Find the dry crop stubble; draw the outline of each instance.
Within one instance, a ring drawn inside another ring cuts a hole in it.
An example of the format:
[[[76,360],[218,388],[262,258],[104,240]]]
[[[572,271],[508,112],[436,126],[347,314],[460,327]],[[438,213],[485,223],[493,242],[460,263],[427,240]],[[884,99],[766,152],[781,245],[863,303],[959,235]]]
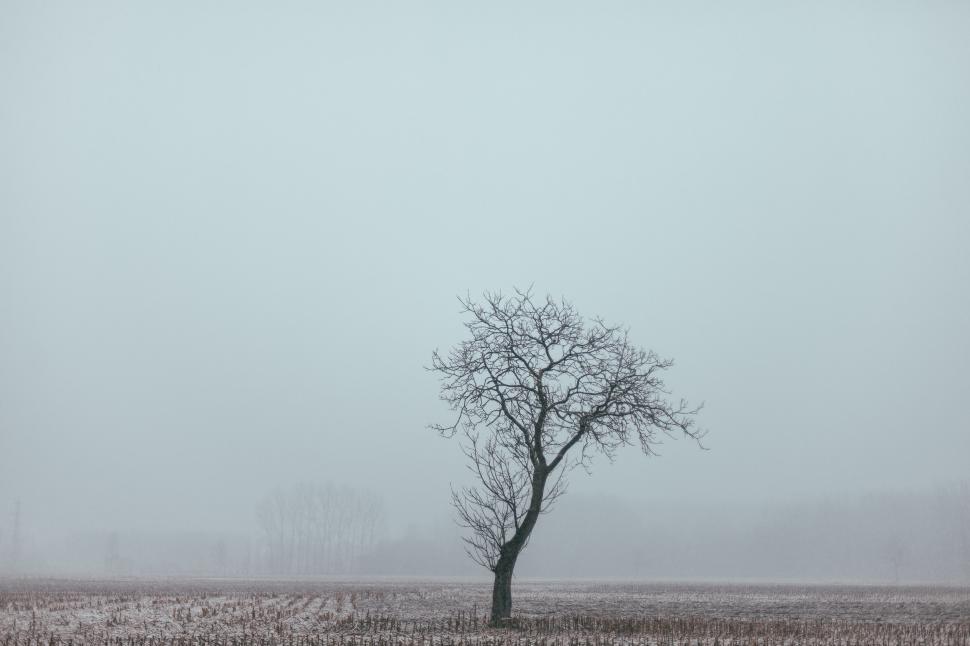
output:
[[[489,585],[478,582],[382,580],[358,581],[304,580],[159,580],[97,581],[29,580],[0,582],[0,646],[189,646],[413,646],[601,646],[625,644],[668,646],[970,646],[970,588],[935,587],[653,584],[521,581],[517,585],[517,614],[512,626],[499,630],[487,627]]]

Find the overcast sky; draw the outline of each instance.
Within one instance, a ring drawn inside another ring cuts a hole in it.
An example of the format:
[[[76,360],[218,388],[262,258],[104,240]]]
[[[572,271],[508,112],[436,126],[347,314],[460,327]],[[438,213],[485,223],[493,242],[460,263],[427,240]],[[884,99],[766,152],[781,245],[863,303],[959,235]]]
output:
[[[463,339],[457,295],[523,286],[571,300],[582,313],[629,326],[633,341],[677,360],[667,379],[676,394],[707,403],[700,419],[710,451],[670,440],[649,460],[631,450],[573,475],[572,489],[639,500],[763,502],[851,492],[926,488],[968,477],[970,365],[970,4],[962,2],[490,2],[470,3],[0,2],[0,528],[20,497],[29,526],[42,530],[253,528],[253,501],[274,485],[330,480],[380,491],[397,516],[421,525],[448,514],[449,483],[465,478],[460,448],[425,427],[448,418],[427,365],[432,351]]]

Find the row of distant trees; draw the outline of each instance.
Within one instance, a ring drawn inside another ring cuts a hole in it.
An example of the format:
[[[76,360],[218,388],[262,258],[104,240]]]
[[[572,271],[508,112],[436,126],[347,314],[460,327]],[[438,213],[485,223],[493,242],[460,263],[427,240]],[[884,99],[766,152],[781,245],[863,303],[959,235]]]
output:
[[[523,576],[544,576],[563,570],[563,576],[738,580],[742,579],[797,580],[887,583],[941,582],[970,585],[970,483],[955,483],[930,490],[823,497],[753,505],[721,503],[679,505],[657,501],[641,507],[619,499],[602,496],[567,499],[536,533],[550,547],[528,554],[523,561]],[[589,544],[609,544],[610,550],[580,552]],[[570,555],[583,552],[584,558],[569,564]]]
[[[267,572],[278,574],[329,574],[350,573],[358,570],[363,556],[372,550],[383,535],[385,527],[385,512],[382,499],[375,494],[345,486],[303,483],[287,488],[277,488],[257,504],[257,520],[262,533],[263,565]]]
[[[347,574],[362,571],[367,555],[373,553],[386,534],[386,517],[382,497],[371,492],[334,484],[302,483],[287,488],[277,487],[256,503],[257,535],[196,532],[127,532],[111,531],[101,534],[75,536],[67,547],[47,536],[37,540],[22,540],[19,501],[10,517],[10,523],[0,523],[0,574],[71,571],[103,573],[112,576],[127,576],[139,574],[207,574],[223,576],[333,574]]]
[[[891,582],[932,581],[970,584],[970,481],[928,491],[801,501],[783,505],[724,508],[717,512],[694,505],[649,504],[643,507],[614,498],[569,498],[539,531],[547,547],[528,554],[522,565],[524,576],[619,576],[653,578],[742,578],[852,580]],[[22,523],[15,507],[5,506],[0,525],[0,576],[16,573],[143,575],[147,574],[245,576],[264,574],[335,574],[447,575],[476,573],[457,543],[457,527],[444,521],[432,531],[389,537],[385,529],[383,507],[378,496],[336,485],[304,485],[274,490],[258,502],[259,515],[273,513],[254,527],[258,533],[118,532],[68,536],[58,540],[41,536]],[[371,529],[366,531],[362,517],[341,526],[339,513],[329,503],[345,506],[342,515],[354,519],[352,501],[371,501]],[[316,500],[316,512],[300,512],[308,498]],[[610,550],[588,552],[588,544],[610,544]],[[352,545],[354,527],[361,542]]]

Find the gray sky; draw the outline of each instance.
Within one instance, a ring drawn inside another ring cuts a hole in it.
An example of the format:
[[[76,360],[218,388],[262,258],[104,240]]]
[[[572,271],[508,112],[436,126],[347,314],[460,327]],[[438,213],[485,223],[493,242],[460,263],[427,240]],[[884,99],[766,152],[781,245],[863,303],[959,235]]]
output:
[[[667,381],[678,394],[703,402],[708,451],[669,441],[655,460],[629,452],[573,477],[572,489],[642,500],[759,502],[834,493],[929,487],[968,476],[970,364],[970,73],[970,5],[962,2],[702,3],[405,3],[0,2],[0,526],[19,496],[33,528],[252,528],[254,500],[276,484],[326,479],[381,491],[397,515],[420,524],[448,513],[448,485],[465,477],[459,448],[425,428],[445,416],[434,377],[423,371],[431,353],[463,338],[456,295],[523,285],[571,299],[580,311],[629,326],[632,339],[678,361]]]

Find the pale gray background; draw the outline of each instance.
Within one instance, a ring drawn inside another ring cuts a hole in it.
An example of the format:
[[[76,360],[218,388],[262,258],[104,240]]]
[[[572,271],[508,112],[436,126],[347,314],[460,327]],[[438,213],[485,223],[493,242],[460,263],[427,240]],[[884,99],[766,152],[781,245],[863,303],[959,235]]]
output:
[[[434,377],[423,371],[432,350],[463,338],[456,295],[534,284],[536,292],[567,296],[584,313],[628,325],[632,339],[678,361],[668,380],[677,393],[705,403],[708,453],[687,442],[669,442],[649,461],[632,450],[572,478],[575,495],[611,494],[647,509],[652,502],[692,505],[760,504],[887,491],[927,491],[969,476],[970,224],[970,4],[963,2],[735,2],[459,3],[1,2],[0,7],[0,533],[8,531],[15,499],[33,536],[109,529],[249,532],[255,500],[276,484],[329,480],[380,491],[388,503],[392,533],[436,524],[448,515],[448,485],[465,477],[458,446],[424,428],[445,416]]]

